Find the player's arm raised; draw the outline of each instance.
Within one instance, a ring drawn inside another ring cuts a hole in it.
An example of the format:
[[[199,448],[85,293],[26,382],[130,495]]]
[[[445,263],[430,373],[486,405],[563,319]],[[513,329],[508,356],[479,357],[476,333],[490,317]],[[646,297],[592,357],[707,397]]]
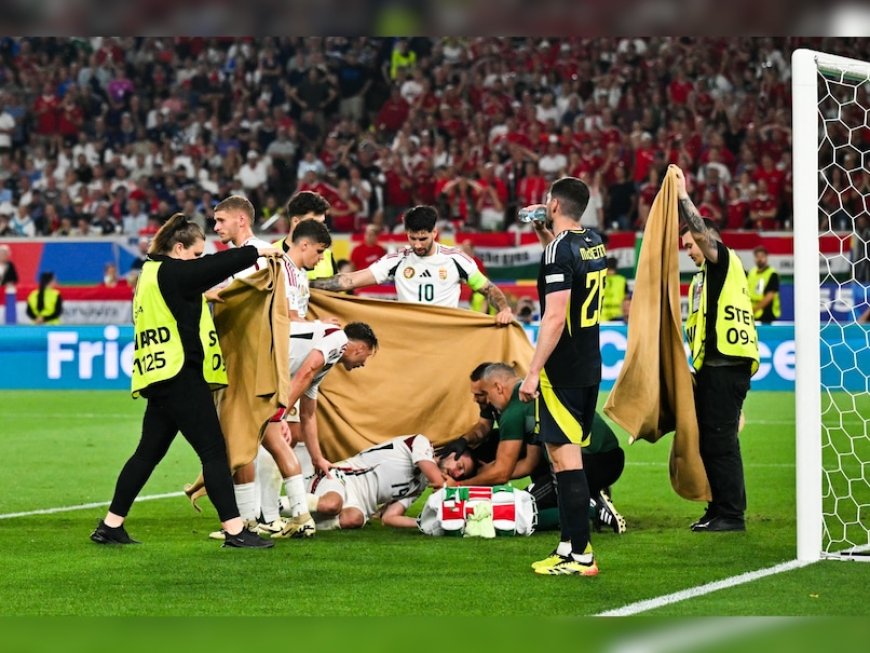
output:
[[[310,286],[318,289],[334,291],[345,291],[372,285],[378,285],[374,275],[370,269],[367,268],[350,273],[342,273],[329,277],[310,280]]]
[[[668,170],[673,171],[678,187],[678,209],[681,217],[687,224],[697,245],[707,260],[714,264],[718,262],[718,245],[710,233],[689,196],[687,190],[685,177],[682,171],[678,166],[671,164]]]
[[[513,313],[504,294],[499,287],[488,280],[479,290],[487,299],[490,305],[495,307],[497,311],[496,317],[496,321],[499,326],[505,326],[509,324],[513,321]]]

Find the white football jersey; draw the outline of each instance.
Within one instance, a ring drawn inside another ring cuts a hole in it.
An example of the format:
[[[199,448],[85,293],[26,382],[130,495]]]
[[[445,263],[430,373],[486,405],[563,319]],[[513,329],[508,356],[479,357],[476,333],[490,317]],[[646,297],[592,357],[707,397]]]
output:
[[[434,453],[432,444],[423,434],[400,436],[383,443],[364,450],[354,456],[336,464],[336,468],[340,471],[347,482],[353,483],[362,482],[369,486],[371,494],[375,496],[377,504],[381,505],[399,501],[407,508],[413,501],[428,486],[428,479],[416,464],[422,461],[434,462]]]
[[[289,257],[285,256],[287,262],[289,280],[288,305],[289,310],[297,312],[300,318],[305,318],[308,312],[310,296],[309,280],[306,271],[297,267]]]
[[[254,264],[230,276],[226,280],[215,286],[216,289],[222,289],[230,285],[234,279],[247,277],[268,266],[268,258],[262,256],[257,258]],[[291,269],[292,263],[286,255],[282,259],[283,266],[282,267],[285,285],[285,292],[289,303],[293,302],[292,295],[292,280]],[[273,247],[273,245],[261,239],[255,237],[251,237],[242,243],[239,247],[250,246],[259,248]]]
[[[341,358],[348,343],[348,339],[344,331],[337,325],[318,321],[308,322],[295,322],[291,323],[290,344],[290,371],[291,377],[299,370],[308,354],[316,349],[322,353],[324,360],[322,368],[316,372],[304,395],[312,399],[316,399],[320,383],[329,371]]]
[[[475,291],[486,285],[487,280],[474,261],[459,249],[447,247],[435,242],[433,254],[423,257],[416,255],[411,247],[406,247],[396,252],[384,256],[369,267],[378,284],[394,279],[399,301],[457,308],[459,304],[460,284],[463,280]]]

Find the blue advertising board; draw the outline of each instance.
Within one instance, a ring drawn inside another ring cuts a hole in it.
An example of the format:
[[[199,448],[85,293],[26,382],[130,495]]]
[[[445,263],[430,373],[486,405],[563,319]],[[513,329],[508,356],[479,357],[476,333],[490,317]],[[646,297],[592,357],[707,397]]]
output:
[[[0,389],[108,389],[129,390],[133,351],[133,334],[131,326],[0,326]],[[870,326],[832,323],[822,328],[821,365],[822,385],[830,389],[867,392],[870,365]],[[795,375],[795,347],[793,326],[789,325],[759,326],[760,367],[752,382],[752,388],[759,390],[793,391]],[[622,366],[627,345],[627,326],[607,324],[601,327],[602,375],[602,389],[610,390]],[[533,343],[537,334],[537,325],[525,327]]]

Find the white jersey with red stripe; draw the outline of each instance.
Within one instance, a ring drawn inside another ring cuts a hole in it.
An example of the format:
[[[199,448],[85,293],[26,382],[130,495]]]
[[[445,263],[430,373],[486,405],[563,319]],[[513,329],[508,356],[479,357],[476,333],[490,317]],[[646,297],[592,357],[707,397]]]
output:
[[[291,325],[290,342],[290,371],[291,377],[300,369],[308,354],[315,350],[320,351],[324,360],[323,366],[315,374],[304,395],[312,399],[316,399],[320,383],[332,367],[340,361],[348,342],[345,332],[337,325],[318,321],[308,322],[299,322],[293,321]]]
[[[347,486],[364,485],[355,491],[358,496],[371,497],[366,508],[374,512],[379,506],[399,501],[406,509],[421,494],[428,484],[428,479],[418,466],[418,462],[425,461],[434,462],[434,453],[432,443],[422,434],[395,437],[384,443],[368,448],[353,456],[336,464],[335,470],[343,479]]]
[[[289,257],[285,256],[288,266],[289,280],[288,305],[289,310],[296,311],[300,318],[305,318],[308,312],[310,296],[310,291],[308,275],[306,270],[298,268]]]
[[[487,279],[480,271],[476,263],[458,248],[447,247],[435,242],[433,252],[430,256],[421,257],[414,253],[413,248],[406,247],[394,253],[387,254],[368,267],[378,284],[390,280],[395,280],[397,296],[400,301],[458,308],[460,293],[460,283],[464,281],[474,290],[478,290],[487,283]]]
[[[254,264],[232,275],[222,282],[216,285],[214,289],[222,289],[230,285],[235,279],[248,277],[263,269],[269,265],[267,257],[259,256]],[[292,300],[292,291],[293,285],[291,271],[292,263],[286,255],[282,259],[282,267],[285,284],[285,291],[289,304]],[[251,237],[244,241],[239,247],[250,246],[258,248],[273,248],[272,244],[255,237]]]

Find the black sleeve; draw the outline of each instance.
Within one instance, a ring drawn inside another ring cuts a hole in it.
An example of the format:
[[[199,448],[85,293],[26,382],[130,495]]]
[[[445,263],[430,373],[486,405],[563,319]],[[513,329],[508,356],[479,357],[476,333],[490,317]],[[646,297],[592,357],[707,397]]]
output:
[[[254,264],[259,256],[256,248],[252,246],[244,247],[230,249],[190,261],[178,261],[173,264],[161,266],[158,277],[161,287],[166,286],[173,288],[181,295],[200,294],[211,288],[231,275]]]
[[[10,261],[8,264],[6,275],[6,283],[13,284],[17,284],[19,280],[18,274],[14,264]]]
[[[727,270],[729,263],[729,249],[720,241],[715,241],[717,246],[718,258],[717,262],[714,264],[708,260],[707,263],[708,267],[722,268],[724,274]]]
[[[780,288],[780,281],[778,273],[774,272],[771,275],[767,285],[765,289],[765,293],[770,292],[778,292]]]

